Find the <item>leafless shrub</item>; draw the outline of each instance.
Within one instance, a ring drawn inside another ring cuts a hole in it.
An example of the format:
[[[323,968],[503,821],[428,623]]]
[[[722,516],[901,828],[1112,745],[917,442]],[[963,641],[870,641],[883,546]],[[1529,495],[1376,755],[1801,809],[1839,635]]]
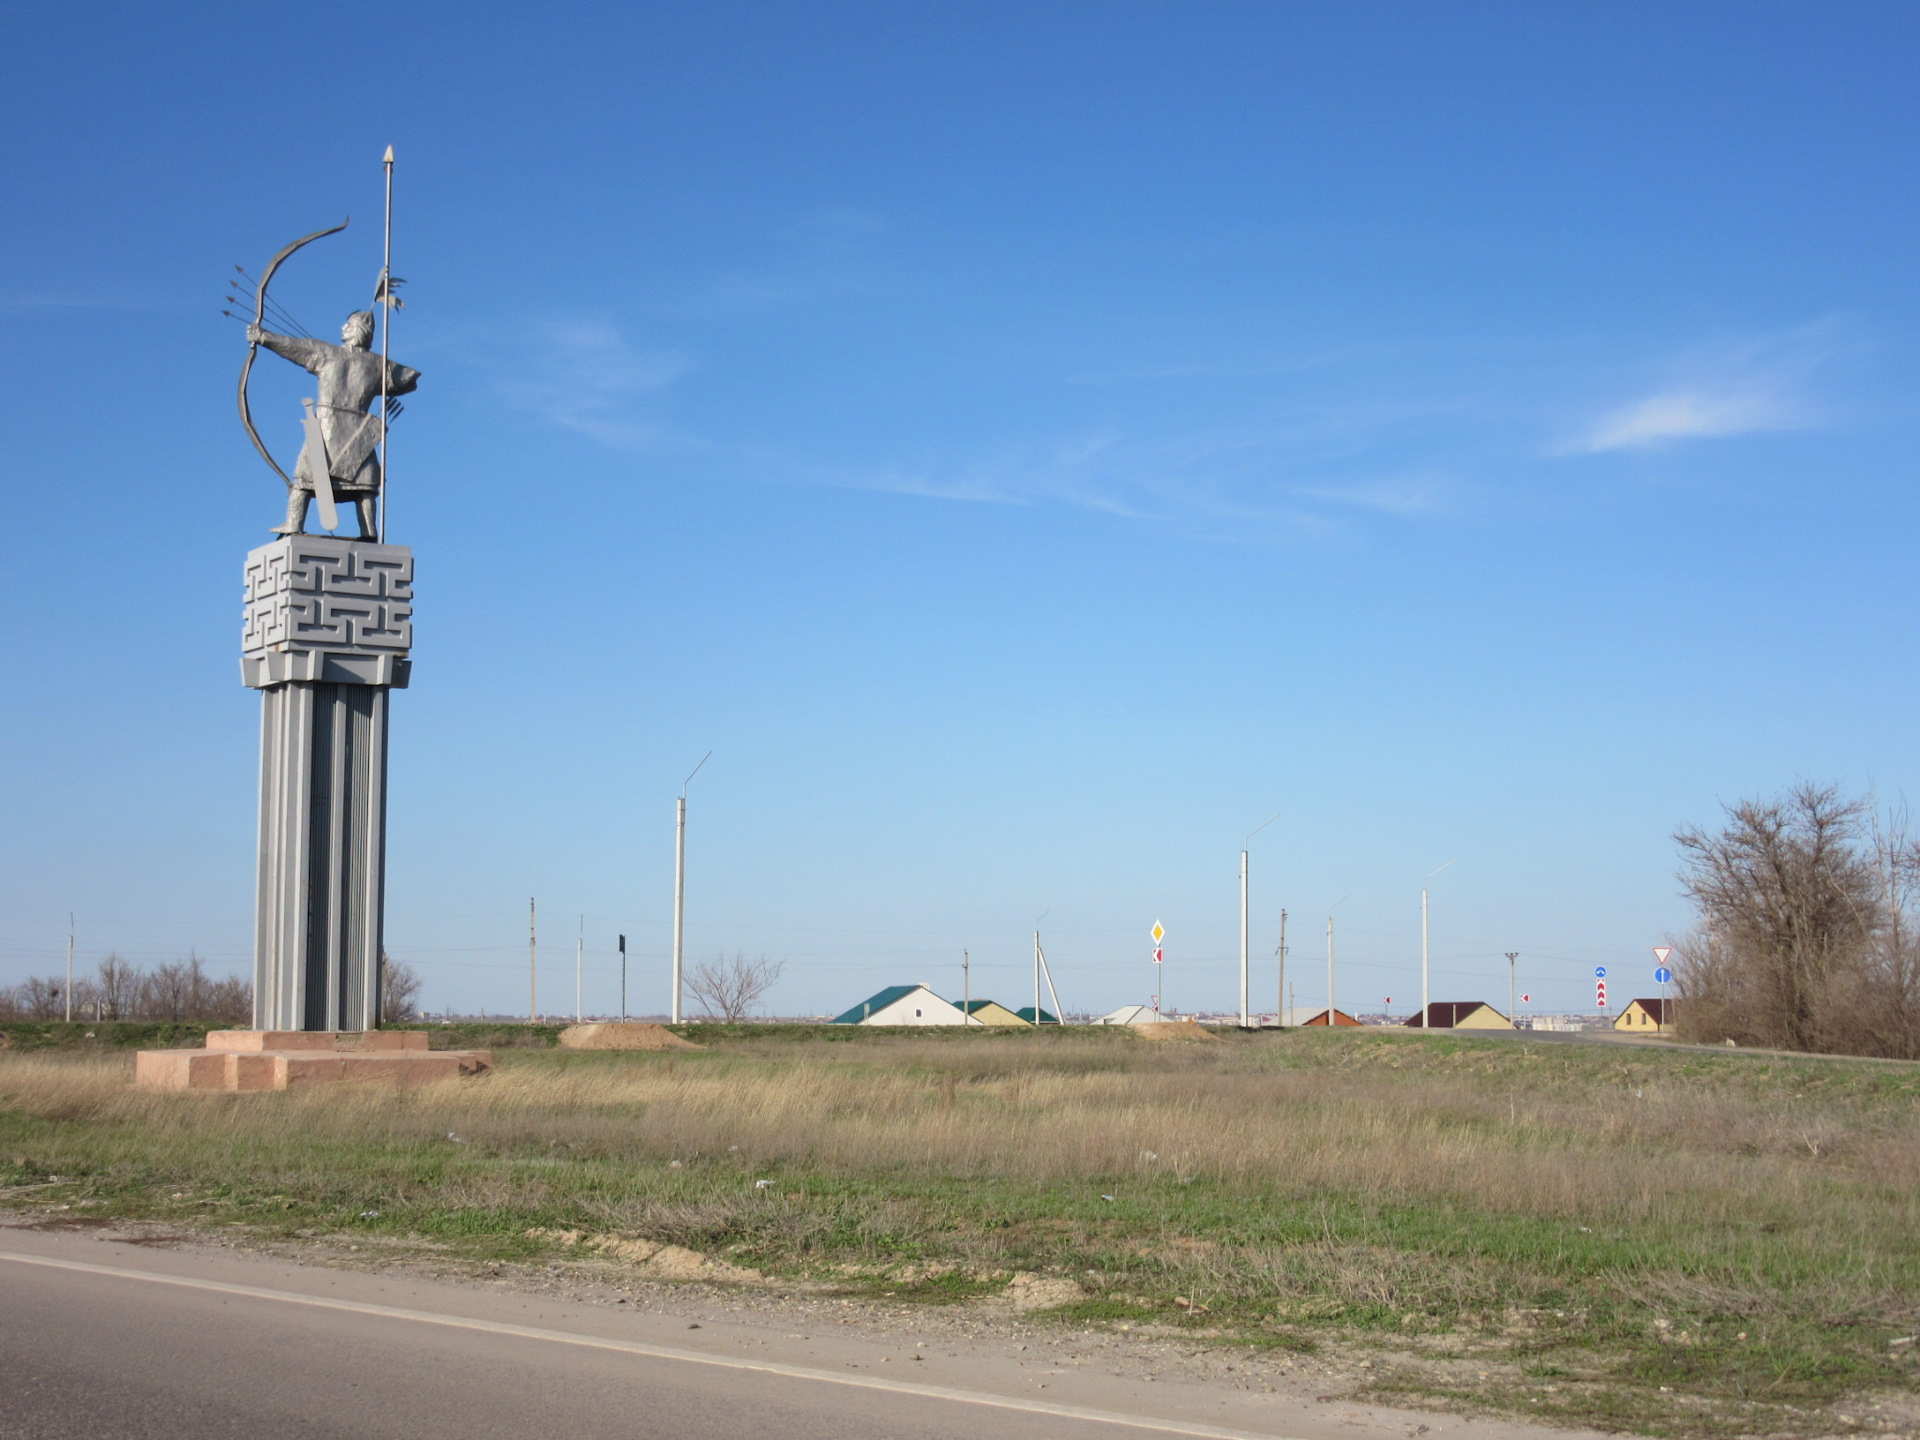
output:
[[[26,981],[16,992],[16,1005],[24,1018],[35,1020],[57,1020],[63,1018],[67,1002],[64,981],[58,978],[43,979],[35,977]]]
[[[423,984],[418,974],[408,965],[382,954],[380,1020],[381,1025],[396,1025],[417,1018],[417,1000]]]
[[[1675,835],[1683,856],[1682,882],[1700,913],[1696,930],[1676,948],[1677,1025],[1685,1038],[1802,1050],[1911,1058],[1920,1056],[1920,932],[1914,920],[1920,851],[1906,836],[1903,816],[1877,817],[1867,801],[1844,797],[1837,789],[1800,783],[1782,797],[1728,806],[1725,827],[1715,835],[1689,826]]]
[[[764,955],[750,962],[740,952],[730,959],[720,957],[696,965],[685,977],[685,987],[706,1017],[726,1022],[737,1022],[751,1015],[761,999],[777,981],[783,969],[782,962],[771,961]]]
[[[110,953],[100,964],[93,988],[93,998],[97,1009],[94,1019],[116,1021],[129,1018],[139,1002],[143,975],[139,968],[128,964],[115,953]]]

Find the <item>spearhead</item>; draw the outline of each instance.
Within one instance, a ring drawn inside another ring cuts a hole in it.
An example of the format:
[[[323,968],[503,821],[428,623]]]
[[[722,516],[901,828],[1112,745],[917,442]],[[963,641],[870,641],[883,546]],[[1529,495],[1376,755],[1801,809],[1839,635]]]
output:
[[[390,167],[393,164],[395,159],[393,146],[390,143],[386,148],[382,163]]]

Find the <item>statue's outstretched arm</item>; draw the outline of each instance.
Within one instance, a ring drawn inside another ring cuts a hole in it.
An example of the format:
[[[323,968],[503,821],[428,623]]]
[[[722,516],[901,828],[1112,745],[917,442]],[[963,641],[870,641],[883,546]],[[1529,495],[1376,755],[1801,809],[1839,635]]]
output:
[[[334,347],[314,339],[287,336],[260,329],[257,336],[250,330],[249,337],[273,352],[316,374]]]

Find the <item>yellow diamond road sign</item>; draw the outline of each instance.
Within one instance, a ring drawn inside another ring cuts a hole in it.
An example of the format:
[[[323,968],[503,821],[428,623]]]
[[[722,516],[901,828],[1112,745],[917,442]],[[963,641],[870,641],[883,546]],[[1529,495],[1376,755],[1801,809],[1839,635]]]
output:
[[[1151,936],[1156,945],[1160,944],[1164,937],[1165,932],[1160,922],[1156,921],[1151,932]]]

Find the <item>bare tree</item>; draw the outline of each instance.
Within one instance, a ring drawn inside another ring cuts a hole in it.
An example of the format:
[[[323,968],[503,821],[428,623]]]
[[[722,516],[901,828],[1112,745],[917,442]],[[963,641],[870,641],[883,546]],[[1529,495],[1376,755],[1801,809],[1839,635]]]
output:
[[[57,978],[36,978],[27,979],[17,990],[17,1005],[24,1018],[46,1021],[64,1019],[65,1005],[64,980]]]
[[[251,1025],[253,985],[246,977],[209,977],[197,955],[146,972],[111,953],[99,966],[96,978],[76,978],[73,997],[75,1018],[94,1020],[139,1020],[200,1021],[233,1026]],[[0,993],[0,1018],[60,1019],[66,1008],[63,978],[33,978]]]
[[[99,1008],[95,1019],[113,1021],[129,1018],[137,1004],[144,975],[138,967],[130,965],[115,953],[111,953],[99,964],[93,997]]]
[[[404,962],[395,961],[382,954],[380,1021],[381,1025],[396,1025],[417,1017],[417,1000],[423,982],[416,972]]]
[[[206,979],[201,963],[195,955],[188,960],[161,964],[148,974],[142,987],[140,1006],[143,1017],[151,1020],[182,1021],[196,1018]]]
[[[778,981],[784,962],[771,961],[764,955],[750,962],[740,952],[731,958],[719,957],[696,965],[685,977],[686,989],[707,1018],[735,1023],[748,1017],[765,994]]]
[[[252,1025],[253,989],[251,981],[236,975],[208,981],[198,995],[194,1018],[218,1024],[244,1028]]]
[[[1919,1055],[1920,979],[1911,918],[1920,862],[1898,815],[1883,823],[1866,801],[1847,798],[1834,788],[1801,783],[1779,798],[1728,806],[1725,826],[1715,835],[1688,826],[1675,836],[1683,855],[1682,881],[1699,912],[1697,928],[1676,950],[1677,1019],[1683,1036],[1794,1049],[1882,1055]]]

